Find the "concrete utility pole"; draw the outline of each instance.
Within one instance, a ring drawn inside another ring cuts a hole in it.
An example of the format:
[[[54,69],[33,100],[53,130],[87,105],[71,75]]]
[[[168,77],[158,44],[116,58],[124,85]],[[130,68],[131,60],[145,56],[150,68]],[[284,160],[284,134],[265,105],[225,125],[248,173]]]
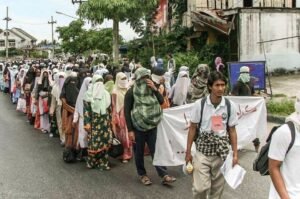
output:
[[[57,24],[57,22],[53,20],[53,16],[51,16],[51,21],[48,21],[48,24],[51,24],[52,34],[52,47],[53,55],[52,55],[54,59],[55,48],[54,43],[54,31],[53,27],[56,22]]]
[[[12,19],[8,17],[8,6],[7,9],[7,13],[6,18],[2,19],[6,21],[6,33],[5,31],[6,40],[5,44],[6,50],[6,59],[8,59],[8,37],[9,33],[8,28],[8,22]]]

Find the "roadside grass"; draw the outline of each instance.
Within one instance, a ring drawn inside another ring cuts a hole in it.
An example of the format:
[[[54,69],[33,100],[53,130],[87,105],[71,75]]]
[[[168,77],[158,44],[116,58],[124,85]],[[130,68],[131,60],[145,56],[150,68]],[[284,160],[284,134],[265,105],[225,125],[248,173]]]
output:
[[[294,100],[288,99],[289,98],[284,98],[280,100],[277,100],[273,99],[268,101],[266,105],[267,105],[267,110],[268,114],[271,114],[281,116],[287,116],[294,112],[295,111],[294,104]],[[282,95],[284,95],[283,93]]]

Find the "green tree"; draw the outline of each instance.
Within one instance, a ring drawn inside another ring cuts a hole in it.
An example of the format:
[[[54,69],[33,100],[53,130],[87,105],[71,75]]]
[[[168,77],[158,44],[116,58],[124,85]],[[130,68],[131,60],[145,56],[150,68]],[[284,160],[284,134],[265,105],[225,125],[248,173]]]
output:
[[[143,25],[142,20],[146,13],[148,13],[150,9],[155,9],[157,5],[157,0],[89,0],[81,5],[79,11],[78,11],[82,17],[87,19],[91,21],[92,23],[97,24],[101,24],[105,19],[109,19],[113,20],[113,56],[114,62],[117,62],[119,57],[119,22],[128,22],[135,31],[141,32],[143,29]]]
[[[88,48],[86,36],[86,32],[83,28],[84,22],[79,20],[75,20],[70,23],[69,26],[59,27],[55,30],[59,33],[59,38],[60,38],[62,42],[61,46],[62,48],[65,52],[69,52],[76,55],[84,52],[89,49]]]

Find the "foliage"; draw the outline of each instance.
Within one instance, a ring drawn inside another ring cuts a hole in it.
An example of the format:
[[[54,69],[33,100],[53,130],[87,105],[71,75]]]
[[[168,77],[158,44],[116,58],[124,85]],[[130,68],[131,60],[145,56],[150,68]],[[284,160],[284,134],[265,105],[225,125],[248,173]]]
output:
[[[177,69],[178,69],[182,66],[187,66],[189,67],[190,75],[192,75],[194,71],[201,62],[197,53],[195,52],[188,52],[184,53],[178,53],[174,54],[174,56],[176,63]]]
[[[157,4],[157,0],[89,0],[81,5],[78,11],[78,13],[86,19],[90,20],[94,24],[100,24],[106,19],[113,19],[113,53],[114,61],[117,62],[119,55],[119,22],[125,22],[129,23],[134,30],[141,33],[144,29],[142,21],[145,15],[148,11],[153,9]]]
[[[23,55],[23,51],[19,49],[13,48],[9,48],[8,53],[9,57],[14,56],[18,56]],[[6,56],[6,50],[2,50],[4,51],[0,51],[0,57],[2,57]]]
[[[83,54],[88,51],[98,50],[99,51],[108,54],[110,54],[112,50],[112,30],[113,29],[109,28],[98,30],[91,29],[86,31],[83,27],[83,21],[77,20],[70,23],[69,26],[59,27],[55,30],[59,33],[59,37],[62,41],[61,48],[65,51],[63,52],[68,52],[76,55]],[[118,40],[123,41],[122,36]]]
[[[289,115],[295,111],[294,106],[294,101],[286,98],[283,99],[279,101],[274,99],[267,102],[267,109],[268,113],[270,113],[276,115],[286,116]]]
[[[30,53],[30,57],[33,58],[41,58],[45,59],[48,58],[48,52],[44,51],[33,51],[31,52]]]

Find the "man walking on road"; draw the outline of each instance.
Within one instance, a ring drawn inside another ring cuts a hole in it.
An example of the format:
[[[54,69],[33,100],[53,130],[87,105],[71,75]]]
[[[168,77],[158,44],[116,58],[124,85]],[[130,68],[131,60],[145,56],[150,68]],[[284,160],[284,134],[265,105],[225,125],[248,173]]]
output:
[[[289,151],[288,150],[290,144],[292,139],[291,133],[289,128],[287,124],[285,124],[280,127],[273,133],[271,141],[268,155],[269,159],[269,171],[272,181],[269,195],[269,199],[300,199],[300,165],[299,161],[300,157],[300,136],[299,132],[300,126],[300,95],[298,94],[295,105],[296,112],[289,116],[285,122],[292,121],[295,127],[295,139],[293,144]]]
[[[137,172],[140,177],[141,182],[145,185],[150,185],[152,183],[146,172],[144,165],[144,154],[145,142],[148,145],[152,158],[154,157],[156,140],[157,132],[157,126],[161,119],[162,115],[162,111],[160,105],[164,102],[164,98],[159,92],[154,83],[150,78],[150,70],[143,68],[138,68],[135,73],[135,83],[127,92],[125,96],[125,102],[124,107],[126,122],[128,130],[128,134],[129,138],[134,144],[135,161]],[[166,184],[174,182],[177,179],[167,174],[166,167],[155,166],[158,174],[162,179],[162,183]]]
[[[237,136],[235,128],[238,119],[236,111],[231,102],[223,97],[227,81],[224,75],[219,72],[214,72],[209,75],[207,84],[210,94],[205,98],[200,99],[196,101],[191,113],[191,125],[189,130],[186,155],[186,162],[193,162],[194,171],[193,172],[193,197],[199,199],[207,199],[207,195],[209,195],[209,199],[219,199],[221,198],[225,182],[223,175],[221,173],[220,169],[229,151],[229,143],[233,151],[233,166],[238,163],[237,144]],[[197,151],[193,158],[191,154],[191,146],[196,136],[196,147]],[[201,111],[202,105],[203,107],[203,111]],[[198,125],[200,129],[196,129]],[[205,100],[203,105],[202,100]]]

